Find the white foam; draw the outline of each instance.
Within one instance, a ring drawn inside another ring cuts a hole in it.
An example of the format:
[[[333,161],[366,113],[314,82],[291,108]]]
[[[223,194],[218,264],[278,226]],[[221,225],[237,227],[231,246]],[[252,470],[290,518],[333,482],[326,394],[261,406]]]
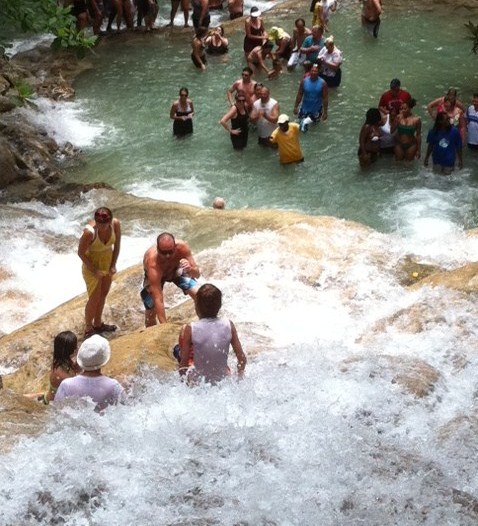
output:
[[[101,122],[89,117],[84,108],[86,105],[75,102],[60,102],[40,97],[34,100],[35,103],[38,107],[38,111],[31,108],[24,108],[16,110],[25,114],[29,120],[45,129],[57,142],[61,144],[69,142],[78,147],[87,147],[95,145],[106,129],[105,125]],[[109,134],[114,133],[114,130],[108,129]]]

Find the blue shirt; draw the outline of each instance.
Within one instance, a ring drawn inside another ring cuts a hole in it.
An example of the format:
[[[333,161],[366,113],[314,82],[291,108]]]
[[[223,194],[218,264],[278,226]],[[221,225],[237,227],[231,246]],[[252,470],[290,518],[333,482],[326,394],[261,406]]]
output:
[[[435,164],[447,167],[454,167],[456,158],[456,151],[462,149],[462,140],[459,132],[456,128],[452,127],[450,129],[442,130],[437,130],[431,129],[428,133],[427,142],[433,146],[432,155],[433,164]]]
[[[318,40],[314,40],[313,35],[308,35],[304,40],[302,46],[302,48],[306,48],[317,45],[319,46],[318,50],[315,52],[309,53],[306,55],[306,59],[314,64],[317,60],[320,49],[324,46],[324,41],[322,37]]]
[[[323,89],[325,82],[322,78],[318,77],[314,81],[310,77],[306,77],[303,81],[303,92],[302,101],[300,109],[300,113],[305,115],[309,114],[316,115],[321,112],[323,103],[322,101]]]

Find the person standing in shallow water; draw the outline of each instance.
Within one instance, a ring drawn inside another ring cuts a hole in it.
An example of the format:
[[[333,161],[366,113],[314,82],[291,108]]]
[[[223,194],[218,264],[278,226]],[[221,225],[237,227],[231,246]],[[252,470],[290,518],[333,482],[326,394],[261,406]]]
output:
[[[234,150],[241,150],[247,147],[249,126],[249,115],[246,104],[247,101],[245,92],[241,90],[236,92],[235,103],[221,119],[220,123],[230,135],[231,140]]]
[[[78,255],[83,262],[82,269],[83,277],[87,286],[88,300],[85,309],[85,337],[89,337],[98,332],[110,332],[116,330],[116,325],[110,325],[103,323],[102,318],[106,298],[109,292],[113,276],[116,272],[116,265],[120,250],[121,236],[121,228],[120,221],[114,217],[110,209],[102,206],[95,211],[94,218],[84,229],[79,242]]]
[[[371,35],[375,38],[378,38],[378,34],[381,21],[380,16],[382,13],[382,5],[381,0],[359,0],[362,4],[361,20],[363,28]]]
[[[170,117],[173,121],[173,135],[177,137],[183,137],[186,135],[193,133],[193,124],[192,119],[194,115],[194,108],[192,100],[188,98],[188,88],[182,87],[179,92],[179,98],[173,102],[170,112]]]

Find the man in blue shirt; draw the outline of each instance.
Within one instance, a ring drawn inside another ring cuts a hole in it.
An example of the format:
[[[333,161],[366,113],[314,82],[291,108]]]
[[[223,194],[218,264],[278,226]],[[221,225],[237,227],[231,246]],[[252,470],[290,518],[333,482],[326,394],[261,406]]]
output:
[[[319,75],[319,66],[315,63],[311,68],[310,75],[304,78],[300,83],[295,102],[294,109],[294,114],[297,114],[300,120],[300,125],[301,131],[306,132],[308,124],[322,120],[326,121],[328,112],[328,88],[327,84]]]
[[[300,53],[306,55],[306,60],[310,62],[315,63],[317,60],[319,52],[324,45],[323,34],[323,29],[319,26],[316,25],[312,27],[312,34],[305,38],[300,49]]]

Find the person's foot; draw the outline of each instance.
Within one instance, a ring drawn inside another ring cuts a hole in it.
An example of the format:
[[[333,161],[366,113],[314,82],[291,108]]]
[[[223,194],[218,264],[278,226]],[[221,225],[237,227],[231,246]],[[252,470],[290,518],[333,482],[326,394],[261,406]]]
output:
[[[93,327],[93,331],[97,332],[95,333],[108,332],[112,332],[116,331],[117,327],[116,325],[111,324],[111,325],[103,323],[98,327]]]

